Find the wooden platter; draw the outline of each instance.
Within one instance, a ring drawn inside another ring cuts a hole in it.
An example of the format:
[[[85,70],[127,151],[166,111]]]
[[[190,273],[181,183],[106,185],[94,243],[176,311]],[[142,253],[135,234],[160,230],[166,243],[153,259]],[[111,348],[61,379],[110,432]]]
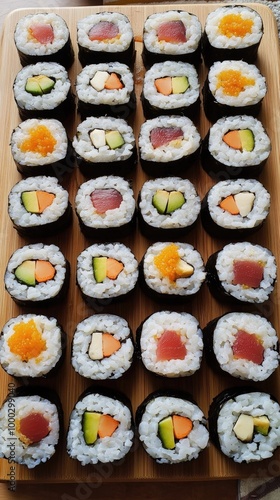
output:
[[[88,482],[152,480],[157,481],[181,481],[278,475],[279,469],[280,451],[272,459],[259,464],[237,465],[219,453],[212,444],[193,462],[171,466],[158,466],[146,455],[137,440],[133,450],[124,462],[118,464],[82,467],[79,463],[69,458],[66,453],[65,438],[71,410],[82,391],[93,382],[76,375],[71,366],[70,359],[71,340],[77,323],[95,312],[85,305],[77,288],[75,278],[77,255],[91,243],[80,232],[75,214],[73,226],[57,236],[44,238],[44,242],[57,244],[71,264],[71,284],[67,300],[44,313],[57,317],[67,334],[67,357],[57,377],[39,383],[57,390],[63,404],[65,429],[62,443],[56,454],[48,463],[30,471],[22,466],[16,466],[16,481]],[[8,259],[15,250],[30,241],[18,236],[7,215],[7,199],[10,189],[20,178],[12,159],[9,143],[12,130],[20,122],[12,91],[13,80],[20,69],[20,64],[13,41],[13,32],[18,19],[27,14],[45,9],[22,9],[11,12],[6,18],[1,42],[0,93],[2,118],[0,158],[0,181],[1,191],[0,232],[2,245],[0,266],[1,288],[1,328],[9,318],[25,312],[34,312],[17,307],[4,289],[3,277]],[[280,155],[279,132],[280,128],[279,113],[280,106],[279,91],[279,52],[278,35],[275,20],[269,8],[259,4],[249,4],[262,15],[264,26],[264,36],[260,46],[257,64],[267,80],[268,90],[260,117],[272,141],[272,152],[260,179],[271,193],[272,203],[268,223],[250,241],[259,243],[271,249],[279,262],[279,223],[280,199],[279,195],[280,177],[279,161]],[[191,393],[206,415],[213,397],[225,388],[243,383],[228,376],[217,376],[203,360],[201,370],[191,377],[171,380],[163,379],[147,374],[139,361],[135,361],[131,371],[116,381],[104,382],[103,385],[124,392],[131,400],[134,410],[150,392],[160,388],[174,389],[178,387]],[[174,8],[174,4],[101,7],[57,8],[53,10],[63,17],[69,26],[75,53],[75,62],[69,73],[74,88],[75,76],[81,69],[77,56],[76,33],[76,21],[90,14],[103,10],[118,11],[128,15],[134,30],[137,54],[134,73],[137,97],[137,109],[133,124],[136,139],[143,119],[140,97],[144,72],[141,59],[143,22],[152,13]],[[137,288],[136,294],[126,302],[96,312],[116,313],[128,320],[134,334],[138,325],[150,314],[168,306],[154,303]],[[173,309],[187,311],[197,317],[202,328],[212,319],[232,309],[214,301],[205,285],[200,295],[189,304],[173,307]],[[185,240],[194,245],[201,253],[206,262],[209,255],[224,245],[226,241],[211,239],[199,224]],[[267,304],[250,311],[264,314],[280,332],[279,295],[279,283],[275,291]],[[202,198],[213,183],[197,163],[187,177],[193,182]],[[121,240],[134,251],[136,258],[140,261],[150,243],[137,232]],[[218,4],[176,4],[176,9],[183,9],[197,15],[203,26],[207,15]],[[72,175],[66,174],[60,182],[68,189],[72,205],[78,186],[85,180],[76,168]],[[259,389],[271,392],[280,399],[280,380],[278,370],[268,381],[258,384]],[[0,370],[0,401],[7,395],[9,382],[19,384]],[[139,164],[132,180],[136,197],[146,177]],[[7,460],[0,459],[0,481],[9,481],[10,466]],[[209,126],[202,109],[196,123],[202,137],[207,133]],[[67,128],[69,138],[73,137],[79,118],[75,116]],[[199,75],[202,86],[207,72],[202,64]]]

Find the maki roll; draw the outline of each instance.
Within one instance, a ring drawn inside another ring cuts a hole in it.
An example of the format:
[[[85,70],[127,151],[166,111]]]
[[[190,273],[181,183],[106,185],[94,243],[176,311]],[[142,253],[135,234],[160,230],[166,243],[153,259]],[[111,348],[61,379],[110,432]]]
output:
[[[165,300],[169,302],[174,301],[175,303],[184,302],[193,297],[200,289],[206,277],[203,260],[199,252],[191,245],[186,243],[162,242],[156,242],[148,248],[141,262],[140,269],[140,284],[145,292],[154,299],[161,301]]]
[[[35,386],[31,387],[23,386],[15,389],[9,393],[0,410],[0,457],[5,458],[11,463],[23,465],[31,469],[39,465],[48,461],[55,453],[62,433],[63,421],[62,407],[58,395],[50,389]]]
[[[5,288],[15,302],[23,306],[31,306],[52,305],[65,296],[68,289],[70,273],[70,265],[60,250],[56,245],[45,245],[41,243],[37,243],[24,246],[13,253],[7,265],[4,277]]]
[[[202,30],[200,21],[196,15],[180,10],[170,10],[165,12],[155,13],[145,19],[143,34],[143,50],[142,55],[144,66],[148,68],[155,63],[161,63],[167,60],[187,62],[195,65],[199,65],[201,61],[201,42]]]
[[[260,112],[263,99],[267,91],[266,80],[257,67],[244,61],[225,60],[221,62],[217,61],[210,67],[207,78],[203,87],[203,94],[204,112],[209,121],[214,122],[225,116],[234,116],[243,114],[247,114],[256,117]]]
[[[258,119],[247,115],[232,116],[220,118],[216,123],[211,126],[206,136],[202,141],[201,154],[201,164],[206,173],[215,179],[221,180],[232,178],[253,178],[260,175],[271,152],[271,141],[262,124]]]
[[[139,149],[141,166],[146,173],[154,177],[162,177],[176,175],[183,175],[190,166],[199,158],[199,154],[201,139],[199,132],[193,123],[188,117],[171,115],[167,116],[162,115],[157,118],[148,120],[142,124],[139,137]]]
[[[208,419],[209,423],[210,439],[223,454],[230,458],[235,462],[240,463],[258,462],[271,457],[280,444],[280,407],[277,401],[269,394],[250,387],[236,387],[224,391],[215,397],[210,406]]]
[[[116,242],[117,243],[98,244],[94,244],[82,251],[77,260],[77,283],[81,291],[83,298],[90,307],[109,304],[113,301],[123,299],[134,290],[138,277],[138,263],[131,250],[122,243]]]
[[[145,118],[153,118],[159,115],[168,115],[174,113],[187,116],[192,119],[196,118],[198,112],[199,114],[200,103],[198,74],[194,66],[188,63],[169,61],[165,61],[162,63],[156,63],[145,73],[142,93],[141,98]]]
[[[20,117],[23,120],[34,118],[55,118],[62,121],[65,120],[74,109],[74,97],[71,91],[71,83],[66,70],[63,66],[57,63],[45,62],[40,62],[26,66],[18,72],[13,85],[14,98],[17,105]]]
[[[106,176],[84,182],[79,188],[75,200],[75,206],[78,217],[81,230],[87,237],[114,239],[120,236],[125,236],[131,233],[135,227],[136,219],[134,194],[129,182],[120,177],[114,176]]]
[[[104,12],[106,11],[92,14],[78,21],[77,26],[78,57],[82,66],[98,62],[106,63],[116,61],[132,65],[135,57],[135,47],[133,31],[129,19],[124,14],[117,12]]]
[[[73,140],[73,146],[76,156],[78,166],[83,175],[88,178],[92,178],[107,175],[125,175],[129,172],[134,169],[137,159],[137,154],[134,135],[132,129],[125,120],[107,116],[105,117],[89,117],[78,125],[76,133]]]
[[[207,276],[206,280],[212,294],[219,300],[227,300],[231,302],[244,303],[260,304],[268,300],[274,288],[277,268],[274,255],[268,249],[256,244],[248,242],[229,243],[219,251],[211,255],[208,260],[206,266]]]
[[[273,326],[266,318],[256,314],[236,312],[230,312],[209,322],[203,331],[203,335],[206,357],[212,367],[216,367],[221,370],[239,379],[257,382],[263,381],[272,375],[279,365],[279,355],[278,336]]]
[[[118,379],[129,369],[133,361],[134,349],[133,339],[131,330],[126,320],[116,315],[110,314],[96,314],[87,318],[78,324],[75,331],[72,344],[72,355],[71,359],[72,365],[76,372],[89,379],[95,380]]]
[[[72,210],[70,205],[68,192],[59,184],[57,179],[52,177],[37,176],[19,181],[11,190],[8,197],[8,213],[12,222],[18,233],[24,236],[41,236],[54,234],[70,225],[72,218]]]
[[[189,376],[195,373],[200,367],[202,357],[203,347],[202,332],[196,319],[190,314],[183,312],[160,311],[153,314],[146,319],[138,328],[136,334],[137,346],[139,354],[145,368],[151,372],[161,376],[170,377],[182,377]]]
[[[187,393],[176,391],[173,393],[164,390],[152,393],[143,401],[137,409],[136,416],[136,422],[139,438],[147,454],[154,459],[159,464],[176,464],[192,460],[197,458],[203,449],[207,447],[209,439],[209,435],[206,425],[206,419],[202,411]]]
[[[74,61],[74,53],[67,24],[58,14],[49,12],[50,13],[43,13],[29,14],[20,19],[15,28],[14,37],[15,43],[22,66],[44,61],[47,62],[55,62],[61,64],[67,69],[71,66]]]
[[[202,202],[201,217],[202,224],[204,228],[210,235],[222,238],[239,238],[242,236],[248,235],[260,229],[268,216],[270,207],[270,195],[261,183],[253,179],[238,179],[221,181],[214,185],[208,192]]]
[[[232,60],[243,60],[249,63],[253,63],[256,59],[258,50],[263,34],[263,24],[261,16],[254,10],[247,6],[236,5],[234,6],[223,6],[218,8],[209,14],[206,20],[204,31],[202,35],[202,52],[204,61],[207,66],[212,65],[215,61]]]
[[[143,185],[138,198],[138,208],[139,228],[146,237],[161,240],[176,238],[186,235],[194,226],[199,216],[201,206],[200,199],[193,184],[189,180],[176,177],[167,177],[146,181]]]
[[[10,375],[16,377],[28,377],[32,378],[45,377],[53,374],[62,363],[65,351],[65,334],[55,318],[42,315],[28,314],[24,314],[9,320],[3,327],[0,338],[0,362],[3,369]]]
[[[133,77],[132,73],[127,65],[119,62],[111,62],[107,63],[92,64],[85,67],[77,76],[76,89],[78,100],[78,111],[83,119],[89,116],[96,116],[109,115],[126,119],[135,110],[136,102]]]
[[[71,413],[67,437],[67,451],[71,458],[76,459],[83,465],[102,463],[111,463],[123,459],[128,453],[133,445],[134,435],[134,426],[130,402],[123,394],[112,393],[103,389],[100,390],[93,387],[87,389],[80,397]]]
[[[43,119],[31,118],[20,123],[12,132],[10,145],[13,158],[19,172],[26,177],[37,175],[49,175],[61,177],[66,173],[72,173],[74,166],[71,143],[70,143],[65,129],[61,122],[55,119]]]

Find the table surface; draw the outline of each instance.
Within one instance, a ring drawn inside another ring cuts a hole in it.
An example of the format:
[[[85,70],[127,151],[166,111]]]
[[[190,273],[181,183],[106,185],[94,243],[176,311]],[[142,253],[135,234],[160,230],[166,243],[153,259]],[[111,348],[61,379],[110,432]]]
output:
[[[172,483],[152,482],[107,484],[102,482],[97,485],[83,484],[51,484],[51,477],[48,485],[42,484],[17,484],[17,488],[16,493],[9,491],[8,484],[0,484],[0,500],[18,499],[23,500],[38,498],[42,500],[51,498],[56,499],[88,499],[94,496],[99,499],[109,500],[128,498],[151,500],[169,500],[171,496],[179,498],[186,498],[200,500],[207,498],[211,500],[215,498],[227,498],[227,500],[236,500],[237,496],[237,481],[233,480],[201,482]],[[68,7],[74,6],[97,5],[103,2],[96,0],[28,0],[24,3],[24,7]],[[1,0],[0,11],[0,26],[2,26],[6,16],[10,12],[15,9],[23,7],[22,1],[18,0]]]

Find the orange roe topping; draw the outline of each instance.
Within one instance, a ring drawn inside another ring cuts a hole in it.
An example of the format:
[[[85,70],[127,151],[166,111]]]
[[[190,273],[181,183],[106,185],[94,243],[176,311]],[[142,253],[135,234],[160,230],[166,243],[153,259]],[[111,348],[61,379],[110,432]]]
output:
[[[249,78],[243,75],[240,70],[234,70],[230,69],[219,72],[218,79],[217,88],[222,87],[224,94],[231,96],[237,97],[244,90],[246,86],[254,85],[255,83],[254,78]]]
[[[26,362],[33,358],[38,357],[46,348],[46,341],[42,337],[41,333],[37,328],[34,320],[32,319],[27,322],[18,323],[18,324],[14,326],[14,332],[9,338],[7,342],[10,349],[13,354],[19,355],[22,360]]]
[[[38,153],[42,156],[46,156],[54,151],[57,142],[56,140],[48,128],[44,125],[39,125],[36,127],[34,127],[29,130],[29,137],[22,142],[19,149],[23,152],[29,152]]]
[[[242,38],[248,34],[252,32],[253,20],[247,19],[242,18],[241,14],[228,14],[222,18],[219,24],[219,30],[221,34],[229,38],[233,36],[240,37]]]
[[[154,259],[155,266],[158,268],[163,277],[167,277],[171,281],[175,281],[178,276],[176,271],[177,267],[180,257],[178,251],[178,246],[172,242],[171,244],[166,246]]]

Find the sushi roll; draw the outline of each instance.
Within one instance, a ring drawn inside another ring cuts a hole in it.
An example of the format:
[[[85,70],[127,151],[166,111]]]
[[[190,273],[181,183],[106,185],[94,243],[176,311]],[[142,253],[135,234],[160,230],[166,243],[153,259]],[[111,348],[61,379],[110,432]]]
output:
[[[58,182],[57,178],[44,176],[37,176],[19,181],[11,190],[8,197],[8,213],[11,220],[18,233],[24,236],[34,237],[54,234],[69,226],[72,220],[72,210],[68,193]]]
[[[215,397],[210,406],[208,419],[209,423],[210,438],[214,445],[225,455],[237,463],[243,463],[258,462],[271,457],[280,444],[280,406],[273,396],[267,393],[263,392],[251,387],[238,387],[227,389]]]
[[[193,298],[199,291],[206,277],[204,265],[201,255],[191,244],[176,242],[156,242],[148,248],[140,264],[140,284],[145,292],[152,298],[161,302],[165,300],[169,302],[185,302],[189,299]]]
[[[72,345],[72,354],[71,359],[72,365],[76,372],[88,379],[96,380],[119,379],[131,366],[133,361],[134,351],[134,344],[131,330],[126,320],[116,315],[110,314],[94,314],[79,323],[75,329]]]
[[[197,319],[190,314],[183,312],[161,311],[153,314],[143,321],[137,330],[136,335],[138,354],[145,368],[154,374],[170,378],[177,377],[183,377],[193,375],[200,367],[202,358],[203,348],[202,330],[200,328]]]
[[[202,225],[209,234],[216,237],[225,238],[239,238],[253,233],[262,227],[269,213],[270,205],[270,194],[259,181],[252,179],[239,179],[237,180],[231,180],[221,181],[215,184],[208,192],[202,201],[201,216]]]
[[[123,244],[118,242],[114,243],[98,244],[93,244],[80,253],[77,259],[77,282],[83,298],[90,307],[94,307],[102,305],[107,305],[114,301],[126,298],[135,288],[138,278],[138,262],[130,249]]]
[[[257,57],[258,49],[262,39],[263,33],[263,24],[261,16],[254,10],[248,6],[236,5],[234,6],[223,6],[216,9],[207,16],[201,42],[203,58],[206,65],[211,66],[215,61],[232,60],[243,60],[249,63],[254,63]]]
[[[155,177],[162,177],[176,175],[183,175],[186,171],[199,157],[199,153],[201,142],[201,138],[197,129],[193,123],[188,117],[172,115],[168,116],[163,115],[156,118],[145,121],[141,127],[139,137],[139,148],[140,160],[142,168],[148,175]]]
[[[38,62],[38,63],[25,66],[18,73],[14,81],[13,88],[14,98],[18,108],[19,115],[22,120],[33,118],[53,118],[64,121],[74,109],[74,97],[71,90],[71,83],[66,70],[63,66],[57,63],[45,62]]]
[[[4,277],[5,288],[15,302],[23,306],[40,306],[52,305],[56,303],[65,296],[68,289],[70,273],[70,265],[58,247],[55,244],[47,245],[40,243],[33,244],[24,246],[15,251],[10,258],[7,265]]]
[[[246,115],[239,115],[220,118],[216,123],[211,126],[206,136],[202,141],[201,154],[201,164],[206,173],[215,179],[221,180],[225,179],[252,178],[256,177],[260,175],[271,152],[271,141],[261,122],[256,118]]]
[[[76,195],[75,202],[75,206],[78,217],[81,230],[85,236],[90,237],[112,239],[130,234],[134,230],[136,222],[136,214],[134,194],[129,182],[118,176],[104,176],[87,181],[80,186]]]
[[[221,62],[219,61],[215,62],[209,69],[208,75],[205,81],[202,92],[203,96],[204,111],[206,116],[209,121],[214,122],[225,116],[234,116],[243,114],[247,114],[255,117],[260,113],[262,102],[267,92],[266,79],[255,65],[241,60],[226,60]]]
[[[200,21],[196,15],[180,10],[170,10],[153,14],[147,17],[144,24],[143,37],[143,48],[142,57],[145,68],[149,68],[153,63],[161,63],[167,60],[187,62],[198,66],[201,61],[201,43],[202,29]]]
[[[77,26],[78,57],[82,67],[97,62],[107,63],[116,61],[132,65],[135,57],[135,47],[134,36],[131,24],[128,18],[124,14],[117,12],[104,12],[106,11],[92,14],[78,21]]]
[[[139,227],[142,233],[149,238],[153,238],[159,240],[178,238],[185,235],[193,228],[197,221],[200,212],[201,204],[200,199],[193,184],[189,180],[176,177],[168,177],[145,181],[139,194],[138,201],[138,213]]]
[[[35,386],[21,386],[10,391],[0,410],[0,458],[6,458],[10,463],[23,465],[30,469],[32,469],[52,458],[55,453],[62,434],[63,422],[63,418],[62,407],[58,396],[53,390]]]
[[[0,363],[3,369],[10,375],[16,377],[26,377],[35,378],[53,375],[61,365],[64,357],[65,349],[65,334],[55,318],[42,315],[28,314],[24,314],[7,321],[2,330],[0,338]]]
[[[67,173],[71,173],[74,168],[74,161],[71,144],[67,136],[66,130],[61,122],[55,119],[43,119],[31,118],[22,122],[16,127],[12,133],[10,143],[12,156],[18,170],[23,176],[46,175],[61,177]]]
[[[83,121],[87,116],[98,116],[109,115],[120,118],[127,119],[132,112],[136,109],[136,100],[134,87],[133,74],[127,65],[119,62],[110,62],[106,63],[92,64],[85,67],[77,76],[76,85],[76,89],[78,100],[78,110]]]
[[[118,118],[105,116],[103,117],[89,117],[78,125],[76,133],[73,139],[73,146],[78,166],[83,175],[88,178],[93,178],[106,175],[114,175],[123,176],[130,172],[135,168],[137,160],[137,153],[134,134],[132,129],[125,120]]]
[[[203,338],[205,346],[206,358],[211,366],[215,367],[221,371],[239,379],[257,382],[263,381],[269,378],[279,366],[279,355],[278,336],[273,326],[266,318],[256,314],[236,312],[230,312],[209,322],[203,330]]]
[[[145,73],[141,98],[145,118],[153,118],[159,115],[168,115],[175,113],[186,116],[192,119],[196,118],[199,112],[200,104],[200,97],[199,95],[200,89],[197,71],[194,66],[188,63],[169,61],[165,61],[162,63],[156,63]]]
[[[136,422],[139,438],[147,454],[159,464],[176,464],[197,459],[201,452],[208,446],[209,438],[209,434],[206,425],[206,419],[202,411],[187,393],[177,391],[173,392],[163,390],[152,393],[141,403],[136,412]]]
[[[277,268],[275,258],[271,251],[266,248],[259,245],[248,242],[240,242],[236,243],[231,243],[225,246],[219,251],[211,255],[208,260],[206,266],[207,277],[206,280],[212,294],[219,300],[225,300],[236,303],[244,303],[261,304],[268,300],[274,288],[276,278]]]
[[[68,70],[74,61],[74,53],[68,27],[64,19],[55,13],[47,12],[42,13],[29,14],[20,19],[16,26],[14,34],[14,40],[22,66],[33,64],[40,62],[55,62],[61,64]]]
[[[87,389],[80,397],[71,413],[67,437],[67,451],[71,458],[78,460],[82,465],[104,463],[112,463],[124,459],[132,447],[134,438],[134,425],[130,402],[124,395],[114,392],[98,389],[94,387]]]

